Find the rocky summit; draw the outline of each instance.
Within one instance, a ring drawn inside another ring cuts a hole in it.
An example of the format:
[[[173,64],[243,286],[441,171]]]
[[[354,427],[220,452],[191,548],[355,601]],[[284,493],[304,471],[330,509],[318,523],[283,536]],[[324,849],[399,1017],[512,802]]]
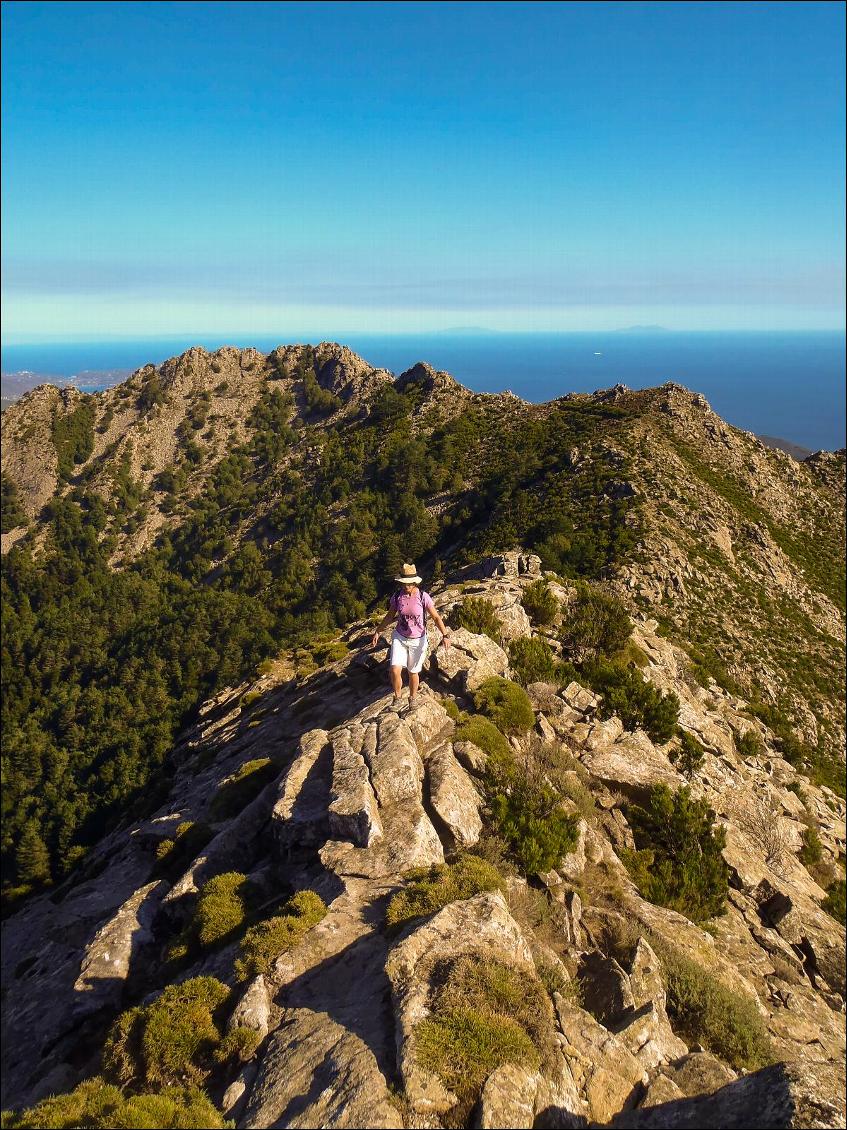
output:
[[[95,397],[41,386],[3,413],[4,754],[3,1125],[317,1127],[844,1127],[845,999],[843,733],[843,453],[817,453],[800,463],[722,422],[699,395],[672,384],[638,393],[620,387],[540,405],[473,393],[422,363],[397,378],[328,343],[273,351],[193,350]],[[451,636],[448,648],[430,617],[430,650],[416,704],[389,692],[386,643],[370,644],[402,560],[415,559]]]

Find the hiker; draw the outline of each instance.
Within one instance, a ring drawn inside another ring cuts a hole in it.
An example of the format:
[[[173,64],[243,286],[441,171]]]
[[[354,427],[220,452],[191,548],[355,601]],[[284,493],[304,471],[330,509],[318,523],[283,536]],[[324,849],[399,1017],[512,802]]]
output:
[[[428,642],[426,630],[426,614],[431,615],[442,635],[442,642],[446,648],[450,646],[450,635],[435,607],[430,595],[417,587],[423,582],[417,574],[414,565],[404,564],[400,575],[393,579],[402,586],[401,591],[394,593],[390,599],[388,612],[373,634],[371,647],[376,647],[381,634],[396,617],[396,622],[390,648],[390,674],[393,693],[393,705],[399,705],[402,688],[402,669],[407,666],[409,673],[409,712],[417,709],[417,695],[421,669],[428,652]]]

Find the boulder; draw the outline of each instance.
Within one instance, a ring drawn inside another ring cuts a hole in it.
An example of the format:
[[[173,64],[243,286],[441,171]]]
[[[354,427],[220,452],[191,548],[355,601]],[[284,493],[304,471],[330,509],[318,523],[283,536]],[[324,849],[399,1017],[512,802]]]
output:
[[[502,648],[486,636],[474,634],[461,627],[451,633],[451,647],[434,649],[431,658],[431,670],[438,680],[454,693],[467,694],[477,689],[486,679],[497,676],[506,677],[509,672],[508,658]]]
[[[715,1092],[738,1076],[726,1065],[709,1052],[701,1051],[685,1055],[672,1065],[663,1068],[663,1073],[672,1080],[686,1097],[691,1097]]]
[[[453,742],[454,754],[460,763],[472,774],[479,777],[484,773],[488,759],[488,755],[473,743],[466,741]]]
[[[653,1001],[648,1002],[614,1026],[613,1031],[633,1055],[648,1069],[676,1060],[688,1053],[688,1046],[673,1033],[665,1008]]]
[[[334,732],[331,738],[333,753],[332,782],[329,809],[329,825],[331,834],[351,841],[358,846],[366,847],[383,836],[382,824],[377,809],[377,801],[371,784],[367,765],[363,756],[353,748],[350,728]]]
[[[665,783],[675,790],[685,783],[684,779],[674,770],[665,754],[659,751],[641,730],[625,735],[614,744],[591,750],[586,747],[581,756],[582,763],[594,777],[611,786],[637,798],[644,796],[654,784]]]
[[[541,1079],[540,1074],[514,1064],[506,1063],[494,1070],[484,1084],[480,1098],[478,1112],[471,1125],[479,1130],[499,1130],[505,1126],[519,1130],[535,1126],[535,1101]]]
[[[841,1130],[845,1124],[843,1089],[833,1064],[819,1064],[813,1072],[797,1064],[779,1063],[729,1082],[717,1091],[622,1113],[613,1119],[611,1126],[636,1130],[681,1130],[685,1128],[720,1127],[724,1130],[770,1130],[777,1127],[787,1130],[808,1130],[811,1126],[823,1130]]]
[[[479,839],[482,829],[482,822],[479,814],[480,798],[469,776],[453,755],[451,745],[446,745],[429,756],[427,763],[429,803],[432,809],[446,828],[453,847],[462,848],[473,846]]]
[[[625,1015],[634,1011],[635,1004],[627,974],[616,960],[596,949],[581,955],[578,974],[582,987],[582,1000],[585,1008],[605,1026],[609,1027]]]
[[[234,1008],[227,1025],[230,1031],[240,1026],[257,1031],[262,1040],[269,1032],[271,1003],[270,996],[264,976],[260,974],[251,980]]]
[[[561,693],[563,700],[575,710],[583,714],[595,710],[599,702],[599,697],[576,681],[572,681]]]
[[[385,966],[391,985],[397,1047],[397,1062],[408,1102],[416,1115],[437,1116],[451,1109],[456,1100],[436,1076],[418,1065],[416,1055],[416,1028],[429,1013],[430,977],[435,961],[471,953],[525,967],[529,976],[536,977],[532,955],[519,927],[510,914],[501,892],[487,892],[449,905],[415,928],[392,947]]]
[[[323,841],[329,833],[327,784],[330,768],[331,749],[328,732],[321,729],[312,729],[300,737],[298,753],[279,783],[277,800],[272,811],[272,827],[275,839],[283,851],[317,844]]]
[[[152,946],[154,941],[152,926],[162,897],[168,888],[167,882],[160,880],[141,887],[123,904],[112,918],[98,930],[91,942],[85,947],[79,973],[74,984],[74,1016],[78,1020],[102,1009],[119,1009],[127,979],[131,971],[135,980],[142,976],[133,966],[144,959],[144,952]]]
[[[424,775],[424,766],[412,731],[405,721],[392,712],[383,714],[376,725],[367,726],[362,752],[370,770],[372,786],[381,808],[404,798],[418,799],[421,794],[421,785]]]
[[[269,1037],[268,1044],[239,1122],[240,1126],[253,1130],[267,1126],[345,1128],[369,1127],[375,1130],[392,1130],[398,1126],[398,1113],[374,1053],[361,1037],[323,1012],[317,1013],[305,1008],[286,1009],[282,1023]]]
[[[614,1034],[610,1032],[586,1011],[565,1001],[561,994],[555,993],[554,999],[559,1025],[564,1037],[561,1050],[571,1072],[578,1091],[587,1104],[590,1120],[605,1125],[618,1112],[633,1106],[640,1099],[649,1077],[643,1066]]]
[[[647,1088],[646,1094],[639,1105],[639,1109],[657,1106],[677,1100],[684,1097],[683,1091],[668,1077],[660,1073],[653,1078]]]

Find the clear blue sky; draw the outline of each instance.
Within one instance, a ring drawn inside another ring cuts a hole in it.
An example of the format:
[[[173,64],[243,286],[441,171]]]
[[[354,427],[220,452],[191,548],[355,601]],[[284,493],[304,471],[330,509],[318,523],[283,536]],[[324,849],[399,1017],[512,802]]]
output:
[[[601,329],[647,322],[678,328],[807,328],[844,326],[844,5],[839,3],[387,3],[3,3],[3,282],[5,339],[227,331],[415,331],[460,326],[525,329]]]

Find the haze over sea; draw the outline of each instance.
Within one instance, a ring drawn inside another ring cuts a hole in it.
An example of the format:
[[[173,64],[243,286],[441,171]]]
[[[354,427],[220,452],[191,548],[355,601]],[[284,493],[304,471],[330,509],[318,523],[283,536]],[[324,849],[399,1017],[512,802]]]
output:
[[[589,392],[621,382],[636,390],[672,380],[704,394],[717,413],[735,426],[761,434],[780,437],[812,450],[845,447],[845,340],[844,331],[764,332],[684,332],[647,329],[611,332],[551,333],[497,333],[466,330],[416,335],[328,333],[325,339],[342,341],[374,365],[398,373],[423,359],[477,392],[499,392],[507,388],[526,400],[539,403],[572,392]],[[211,350],[227,344],[269,351],[276,346],[305,339],[283,328],[275,336],[205,335],[129,340],[2,345],[3,372],[27,370],[66,378],[84,370],[135,369],[148,362],[158,363],[196,344]]]

